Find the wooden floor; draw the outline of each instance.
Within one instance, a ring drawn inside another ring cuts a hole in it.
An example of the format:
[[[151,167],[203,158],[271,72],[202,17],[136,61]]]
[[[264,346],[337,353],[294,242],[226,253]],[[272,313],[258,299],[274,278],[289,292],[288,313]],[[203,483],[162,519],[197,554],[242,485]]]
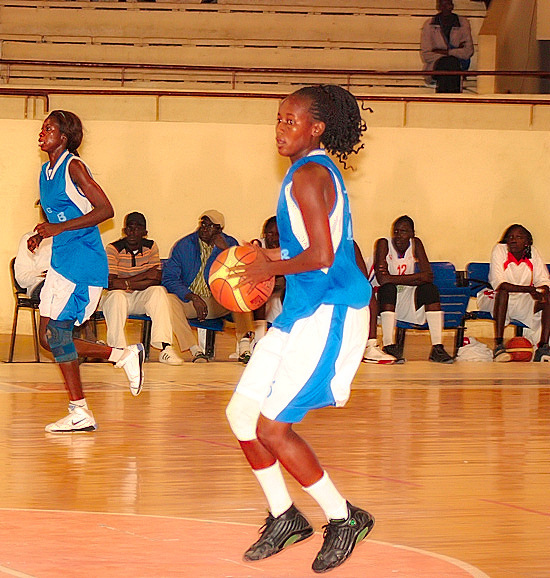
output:
[[[52,362],[0,364],[0,575],[25,577],[224,576],[312,576],[310,565],[321,543],[323,520],[318,507],[293,481],[288,481],[292,496],[320,533],[265,562],[244,564],[241,553],[254,541],[265,516],[265,501],[225,421],[224,409],[243,368],[226,357],[233,344],[221,342],[226,350],[216,363],[170,367],[152,361],[146,365],[146,385],[141,397],[131,397],[123,372],[104,362],[81,365],[89,402],[101,429],[92,434],[46,435],[44,425],[65,415],[66,400],[57,367]],[[416,359],[401,366],[361,366],[354,383],[352,397],[346,408],[312,411],[296,429],[308,439],[344,496],[372,512],[378,521],[368,540],[361,544],[348,562],[330,574],[335,577],[451,577],[455,576],[550,577],[550,367],[545,364],[459,364],[440,366]],[[7,357],[6,335],[0,339],[0,360]],[[423,335],[418,346],[423,358],[428,346]],[[31,355],[28,347],[17,358]]]

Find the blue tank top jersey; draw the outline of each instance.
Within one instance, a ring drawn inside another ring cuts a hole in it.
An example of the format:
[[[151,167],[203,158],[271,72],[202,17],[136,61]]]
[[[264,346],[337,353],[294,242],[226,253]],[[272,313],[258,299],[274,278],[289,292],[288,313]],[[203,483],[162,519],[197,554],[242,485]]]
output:
[[[73,283],[99,287],[107,287],[108,277],[108,266],[106,254],[97,226],[63,232],[53,237],[51,265],[53,269]],[[94,207],[72,181],[69,172],[69,164],[75,156],[66,150],[59,158],[52,169],[47,161],[42,167],[40,178],[40,201],[49,223],[59,223],[79,217],[90,212]]]
[[[332,178],[336,195],[335,204],[329,216],[330,229],[334,254],[334,262],[330,268],[299,273],[286,276],[286,290],[282,313],[274,320],[273,325],[284,331],[289,331],[297,320],[310,316],[322,304],[344,305],[358,309],[368,305],[371,297],[372,289],[370,284],[356,264],[353,237],[352,224],[348,198],[340,171],[324,150],[316,150],[297,161],[290,167],[283,181],[277,209],[277,221],[280,239],[281,255],[283,259],[289,259],[304,251],[310,245],[301,212],[292,194],[292,181],[294,172],[306,163],[315,162],[327,168]]]

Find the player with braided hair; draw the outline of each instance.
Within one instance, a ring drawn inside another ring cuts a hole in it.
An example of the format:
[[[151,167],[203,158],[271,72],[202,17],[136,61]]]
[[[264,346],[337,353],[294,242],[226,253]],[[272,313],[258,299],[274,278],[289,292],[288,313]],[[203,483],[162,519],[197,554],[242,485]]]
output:
[[[285,275],[287,286],[283,309],[263,339],[259,341],[227,408],[228,421],[267,498],[270,511],[259,538],[244,555],[246,561],[259,560],[277,553],[290,544],[306,539],[313,534],[313,528],[303,514],[293,505],[281,472],[281,464],[319,504],[327,517],[323,544],[312,565],[314,572],[324,572],[340,565],[350,556],[356,544],[366,537],[374,525],[374,519],[368,512],[352,505],[339,493],[307,442],[294,431],[293,424],[302,420],[309,410],[330,406],[343,406],[349,398],[351,382],[360,364],[368,333],[371,286],[356,264],[350,211],[346,190],[339,169],[326,153],[327,149],[343,161],[358,150],[361,136],[366,127],[354,96],[338,86],[316,86],[302,89],[285,98],[279,106],[276,131],[278,153],[289,158],[292,164],[283,181],[277,209],[280,249],[257,249],[258,255],[254,263],[234,271],[242,277],[241,284],[258,282],[277,275]]]

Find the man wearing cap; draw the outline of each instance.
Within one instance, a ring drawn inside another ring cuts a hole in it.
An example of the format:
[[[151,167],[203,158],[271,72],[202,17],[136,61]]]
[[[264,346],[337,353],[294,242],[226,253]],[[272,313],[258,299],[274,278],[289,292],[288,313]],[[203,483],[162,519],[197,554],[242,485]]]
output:
[[[126,348],[124,328],[129,314],[146,314],[152,319],[151,346],[161,350],[158,361],[171,365],[181,365],[182,361],[172,346],[172,327],[168,297],[165,288],[161,286],[161,265],[158,246],[153,240],[147,239],[146,219],[142,213],[132,212],[125,217],[123,232],[125,236],[117,241],[107,245],[106,250],[109,267],[109,283],[108,290],[103,297],[100,305],[106,321],[107,329],[107,342],[110,347]],[[188,332],[192,337],[192,331],[188,325]]]
[[[179,240],[172,249],[170,257],[163,267],[162,282],[168,291],[172,309],[172,316],[174,324],[174,332],[179,342],[179,335],[182,330],[179,323],[184,319],[197,319],[201,321],[223,317],[230,313],[213,298],[208,283],[208,278],[211,265],[219,254],[228,247],[238,245],[238,240],[222,232],[226,222],[223,214],[215,210],[209,210],[202,213],[199,219],[199,225],[196,231]],[[236,326],[236,335],[238,344],[239,360],[246,363],[250,355],[250,341],[253,330],[253,319],[250,313],[244,314],[232,313]],[[194,347],[198,347],[195,340]]]

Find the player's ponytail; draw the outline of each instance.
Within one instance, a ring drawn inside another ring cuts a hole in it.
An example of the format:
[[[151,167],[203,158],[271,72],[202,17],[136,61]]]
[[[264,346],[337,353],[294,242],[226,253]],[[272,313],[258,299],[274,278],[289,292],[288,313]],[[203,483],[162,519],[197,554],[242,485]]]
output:
[[[360,109],[354,96],[348,91],[337,85],[316,85],[302,88],[293,94],[306,97],[311,100],[310,111],[314,119],[325,123],[325,130],[321,136],[320,141],[328,152],[335,155],[344,164],[351,153],[357,154],[365,145],[360,144],[362,133],[368,129],[365,122],[361,116]]]

